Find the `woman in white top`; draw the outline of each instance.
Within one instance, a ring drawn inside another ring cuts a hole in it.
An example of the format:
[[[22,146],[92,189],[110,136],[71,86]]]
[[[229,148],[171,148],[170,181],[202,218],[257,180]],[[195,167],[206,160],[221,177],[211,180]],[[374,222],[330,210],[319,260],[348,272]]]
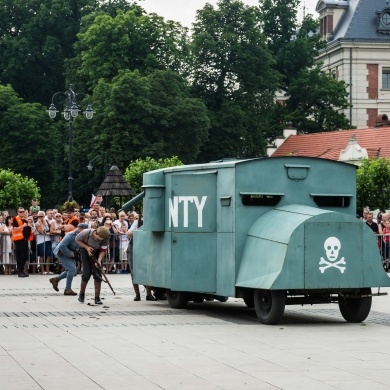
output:
[[[56,213],[54,219],[55,220],[51,222],[50,227],[50,232],[52,243],[52,250],[54,250],[61,240],[62,230],[64,226],[62,218],[62,216],[60,213]]]
[[[5,223],[0,226],[0,238],[3,244],[2,247],[2,262],[4,265],[5,271],[5,275],[10,275],[13,261],[12,260],[12,242],[11,238],[12,226],[12,217],[8,215],[5,219]]]
[[[126,234],[131,225],[126,219],[126,214],[122,210],[119,214],[119,218],[114,222],[114,224],[118,231],[119,245],[119,257],[121,270],[120,273],[127,273],[127,249],[129,241]]]
[[[50,271],[50,267],[52,252],[50,231],[50,227],[48,223],[45,219],[45,211],[38,211],[38,220],[35,224],[35,231],[37,246],[37,252],[41,266],[41,271],[43,275],[52,274],[54,273]]]

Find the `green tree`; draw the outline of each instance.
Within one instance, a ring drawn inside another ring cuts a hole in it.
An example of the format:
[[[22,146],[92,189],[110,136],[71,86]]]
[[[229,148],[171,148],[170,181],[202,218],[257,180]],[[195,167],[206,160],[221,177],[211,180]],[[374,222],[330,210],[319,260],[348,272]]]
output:
[[[53,93],[64,88],[64,59],[73,56],[73,45],[76,41],[82,16],[92,12],[97,6],[96,0],[77,0],[73,1],[61,0],[0,0],[0,79],[3,84],[11,84],[16,92],[25,100],[29,102],[39,102],[43,104],[47,103]]]
[[[309,132],[309,133],[351,128],[348,118],[338,110],[346,109],[350,106],[347,100],[348,94],[344,81],[338,81],[331,76],[323,73],[318,65],[310,69],[303,69],[300,73],[299,77],[292,81],[288,89],[289,97],[285,106],[285,120],[290,122],[302,132]]]
[[[98,154],[107,153],[107,161],[109,165],[117,165],[120,169],[127,166],[129,162],[149,155],[156,159],[169,157],[175,154],[183,161],[189,163],[195,160],[203,143],[207,141],[209,121],[205,107],[201,100],[190,97],[190,90],[186,80],[181,77],[177,72],[169,71],[157,71],[143,77],[139,71],[120,71],[118,76],[113,79],[111,83],[101,80],[95,89],[93,97],[93,106],[96,112],[92,121],[75,123],[74,129],[75,151],[75,189],[89,194],[92,189],[96,189],[102,181],[101,169],[97,169],[92,172],[87,172],[86,167],[89,161]],[[79,196],[76,191],[77,199],[84,199]],[[101,168],[102,159],[98,160]]]
[[[150,171],[170,167],[181,166],[183,164],[177,156],[173,156],[173,157],[161,159],[156,160],[156,159],[149,157],[144,158],[146,159],[139,159],[132,161],[126,169],[124,173],[125,180],[129,183],[137,194],[142,193],[143,178],[143,174]]]
[[[37,103],[24,103],[13,90],[11,86],[0,86],[0,137],[1,141],[0,168],[8,169],[32,178],[38,182],[42,190],[44,203],[49,202],[55,202],[58,191],[59,167],[60,152],[57,146],[62,144],[58,127],[47,115],[46,108]]]
[[[187,30],[178,23],[171,21],[166,21],[161,17],[155,14],[147,14],[139,6],[125,12],[119,10],[115,15],[100,12],[85,19],[86,25],[79,34],[79,40],[75,45],[76,57],[68,63],[69,70],[74,70],[74,61],[77,65],[77,76],[93,90],[101,79],[110,82],[122,70],[137,70],[142,74],[148,74],[156,70],[167,70],[184,71],[185,60],[188,55],[188,39]]]
[[[193,31],[191,47],[192,51],[192,75],[194,95],[203,99],[208,109],[211,122],[208,141],[204,146],[199,160],[204,161],[226,157],[244,157],[257,156],[265,151],[268,125],[269,111],[272,106],[278,79],[277,73],[272,68],[274,63],[271,52],[267,47],[266,39],[260,28],[259,8],[244,5],[241,1],[231,0],[220,0],[216,8],[209,4],[198,11]]]
[[[349,121],[342,111],[350,106],[347,99],[347,85],[342,81],[338,81],[321,71],[320,65],[316,64],[316,57],[321,49],[326,48],[326,42],[322,40],[318,32],[318,22],[309,15],[299,25],[297,19],[297,12],[298,0],[260,0],[260,7],[263,32],[268,37],[268,47],[272,51],[275,61],[275,69],[280,75],[279,92],[288,97],[284,106],[275,105],[273,115],[275,124],[273,132],[281,132],[282,124],[290,120],[300,132],[316,132],[340,129],[351,128]]]
[[[390,188],[390,158],[373,158],[371,159],[365,159],[357,171],[357,206],[358,210],[361,210],[368,205],[372,210],[377,208],[381,210],[389,208]]]
[[[259,0],[261,25],[264,33],[268,39],[268,46],[275,56],[282,53],[287,45],[291,42],[291,38],[296,34],[297,28],[297,8],[301,0]]]
[[[16,209],[20,206],[25,207],[29,207],[32,199],[39,199],[40,197],[39,189],[36,182],[32,179],[13,172],[8,169],[0,169],[0,210],[9,209]]]

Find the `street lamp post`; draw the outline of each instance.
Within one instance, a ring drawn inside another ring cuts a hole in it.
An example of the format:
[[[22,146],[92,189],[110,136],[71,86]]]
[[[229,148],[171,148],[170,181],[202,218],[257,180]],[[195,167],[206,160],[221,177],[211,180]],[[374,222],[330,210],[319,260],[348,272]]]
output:
[[[72,188],[73,183],[72,170],[73,148],[72,130],[73,132],[73,121],[78,115],[80,111],[85,114],[87,119],[92,119],[94,112],[91,105],[89,103],[84,111],[78,109],[77,102],[77,98],[88,96],[83,93],[76,93],[72,88],[72,83],[69,88],[66,92],[59,92],[55,93],[52,97],[52,102],[48,110],[50,118],[55,119],[57,112],[54,102],[55,102],[65,107],[64,108],[63,115],[65,120],[69,121],[69,166],[68,189],[68,201],[73,201]]]
[[[90,160],[87,166],[88,170],[91,171],[93,170],[93,166],[92,164],[96,159],[101,158],[103,159],[104,167],[104,173],[106,176],[107,172],[107,152],[104,152],[103,155],[99,155],[95,156],[92,160]]]

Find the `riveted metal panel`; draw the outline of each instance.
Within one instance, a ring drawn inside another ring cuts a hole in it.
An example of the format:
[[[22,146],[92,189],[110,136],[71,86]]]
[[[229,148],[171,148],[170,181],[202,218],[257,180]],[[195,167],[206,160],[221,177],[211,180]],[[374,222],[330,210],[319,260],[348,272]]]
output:
[[[202,233],[198,234],[184,233],[175,233],[172,240],[171,289],[177,291],[209,292],[211,293],[216,291],[216,233]]]
[[[142,284],[157,287],[164,287],[169,288],[171,279],[171,246],[170,233],[155,233],[150,231],[136,230],[133,237],[133,283]]]
[[[172,186],[171,197],[169,201],[169,215],[172,232],[171,281],[171,289],[177,291],[216,292],[216,263],[217,259],[216,250],[217,235],[216,230],[216,208],[217,204],[216,197],[216,181],[217,175],[215,171],[200,174],[194,173],[172,175]]]

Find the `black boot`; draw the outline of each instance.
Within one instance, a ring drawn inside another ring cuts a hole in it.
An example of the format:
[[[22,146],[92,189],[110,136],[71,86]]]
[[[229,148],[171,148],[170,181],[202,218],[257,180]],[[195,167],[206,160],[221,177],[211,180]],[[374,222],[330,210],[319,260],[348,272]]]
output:
[[[150,286],[145,286],[146,290],[146,301],[154,301],[158,300],[152,295],[152,290]]]
[[[79,297],[78,298],[79,302],[84,303],[85,297],[85,293],[86,287],[88,282],[81,280],[80,289]]]
[[[94,281],[95,297],[95,304],[103,304],[101,300],[100,300],[101,282],[96,280]]]
[[[153,294],[156,299],[159,300],[167,300],[167,296],[165,292],[165,289],[161,288],[157,288],[153,290],[154,294]]]
[[[136,297],[135,295],[134,301],[139,301],[141,300],[140,293],[139,285],[133,283],[133,286],[134,290]]]

